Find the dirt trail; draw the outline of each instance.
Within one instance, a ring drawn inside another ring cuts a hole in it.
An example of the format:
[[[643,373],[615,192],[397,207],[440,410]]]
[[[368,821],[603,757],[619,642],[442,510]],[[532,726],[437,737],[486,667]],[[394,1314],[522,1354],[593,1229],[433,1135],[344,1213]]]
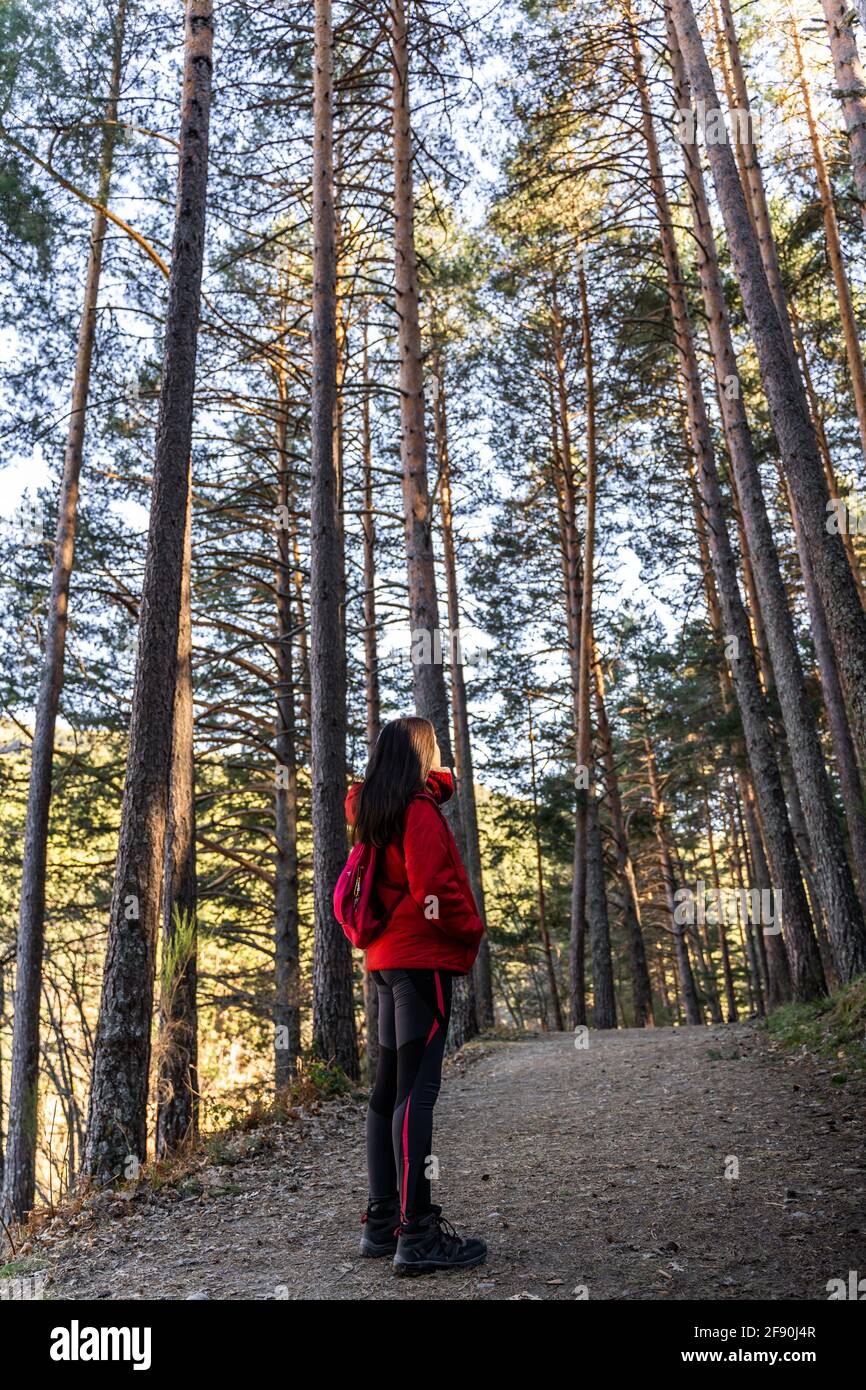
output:
[[[589,1048],[578,1051],[570,1034],[477,1044],[450,1064],[439,1103],[436,1148],[442,1174],[433,1193],[460,1229],[485,1236],[491,1249],[486,1267],[463,1274],[397,1280],[386,1263],[357,1257],[358,1217],[364,1206],[363,1105],[357,1101],[335,1101],[297,1124],[276,1126],[228,1141],[224,1159],[184,1187],[125,1200],[104,1195],[88,1230],[39,1242],[53,1266],[46,1293],[53,1298],[370,1299],[575,1299],[585,1288],[590,1299],[827,1299],[826,1281],[866,1267],[866,1168],[862,1085],[833,1086],[830,1072],[807,1060],[783,1060],[749,1024],[730,1027],[640,1030],[591,1035]],[[739,1178],[724,1177],[729,1155],[739,1160]]]

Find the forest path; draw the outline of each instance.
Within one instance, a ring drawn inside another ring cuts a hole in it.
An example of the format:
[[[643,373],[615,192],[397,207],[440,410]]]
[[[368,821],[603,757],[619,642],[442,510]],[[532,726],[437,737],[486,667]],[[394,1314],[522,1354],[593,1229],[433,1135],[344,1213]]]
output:
[[[808,1059],[784,1059],[749,1023],[725,1027],[592,1032],[588,1049],[578,1051],[568,1033],[474,1044],[449,1063],[437,1112],[436,1149],[442,1173],[433,1193],[461,1231],[485,1236],[491,1250],[485,1267],[465,1273],[397,1280],[388,1262],[358,1258],[359,1215],[364,1206],[363,1105],[355,1099],[332,1102],[302,1120],[227,1139],[222,1159],[182,1186],[125,1200],[103,1194],[90,1228],[49,1244],[53,1276],[45,1292],[52,1298],[373,1299],[575,1299],[585,1286],[591,1299],[827,1299],[827,1280],[866,1266],[862,1084],[832,1085],[831,1072]],[[724,1177],[728,1155],[739,1158],[739,1179]]]

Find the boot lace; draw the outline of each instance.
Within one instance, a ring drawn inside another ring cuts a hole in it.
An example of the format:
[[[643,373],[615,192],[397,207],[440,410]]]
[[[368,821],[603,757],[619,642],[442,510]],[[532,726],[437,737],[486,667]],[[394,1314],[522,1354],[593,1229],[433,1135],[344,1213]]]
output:
[[[445,1245],[461,1245],[463,1242],[455,1228],[441,1213],[435,1213],[434,1218],[439,1231],[440,1238]]]

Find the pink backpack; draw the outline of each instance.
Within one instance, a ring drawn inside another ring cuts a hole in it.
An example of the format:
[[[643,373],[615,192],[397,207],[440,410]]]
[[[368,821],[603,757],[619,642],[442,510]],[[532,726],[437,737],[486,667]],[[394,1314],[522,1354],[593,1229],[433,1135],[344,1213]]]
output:
[[[352,849],[335,887],[333,899],[334,913],[348,939],[354,947],[364,950],[384,931],[388,923],[388,917],[375,891],[375,884],[380,861],[379,856],[385,852],[372,845],[358,843]],[[437,801],[425,791],[417,794],[428,799],[439,809]]]
[[[379,852],[375,846],[358,842],[352,849],[335,887],[333,902],[334,912],[351,944],[364,951],[387,926],[387,918],[374,890],[378,864]]]

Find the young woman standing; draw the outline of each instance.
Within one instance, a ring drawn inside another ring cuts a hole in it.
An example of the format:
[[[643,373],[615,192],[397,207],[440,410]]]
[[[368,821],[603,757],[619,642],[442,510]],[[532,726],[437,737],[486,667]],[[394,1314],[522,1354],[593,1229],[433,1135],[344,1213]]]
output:
[[[451,1005],[452,977],[471,970],[484,930],[454,838],[439,808],[454,793],[451,771],[440,766],[440,753],[432,723],[419,717],[403,717],[384,724],[362,782],[352,785],[345,805],[356,843],[375,845],[381,851],[376,890],[388,922],[367,950],[367,963],[379,995],[379,1052],[377,1076],[368,1107],[366,1127],[369,1198],[360,1248],[363,1256],[394,1256],[394,1271],[401,1274],[476,1266],[486,1259],[486,1243],[476,1238],[461,1239],[431,1200],[429,1165],[431,1159],[433,1110],[438,1094]]]

